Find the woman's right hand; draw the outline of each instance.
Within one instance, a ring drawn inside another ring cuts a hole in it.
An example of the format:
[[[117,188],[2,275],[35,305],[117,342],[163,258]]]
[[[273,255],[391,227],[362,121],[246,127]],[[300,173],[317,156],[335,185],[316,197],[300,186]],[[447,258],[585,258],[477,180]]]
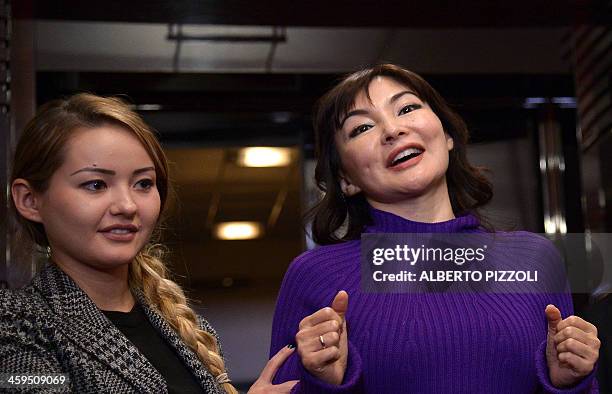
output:
[[[323,308],[303,319],[299,325],[299,331],[296,335],[297,349],[303,366],[314,376],[330,384],[338,385],[342,383],[347,366],[348,354],[348,346],[345,316],[348,306],[348,294],[344,291],[340,291],[335,297],[330,307]]]

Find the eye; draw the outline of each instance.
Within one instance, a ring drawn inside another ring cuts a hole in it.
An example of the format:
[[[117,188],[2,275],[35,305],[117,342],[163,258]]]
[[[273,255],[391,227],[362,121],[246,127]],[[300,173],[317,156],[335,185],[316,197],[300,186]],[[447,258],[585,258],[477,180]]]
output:
[[[422,107],[422,105],[418,104],[412,104],[404,106],[400,111],[399,110],[398,116],[400,116],[411,112]]]
[[[81,184],[80,187],[90,191],[100,191],[106,188],[107,186],[105,182],[102,180],[98,179],[96,180],[92,180]]]
[[[354,128],[351,132],[349,136],[350,136],[350,138],[356,137],[358,135],[370,129],[372,126],[367,124],[363,124]]]
[[[147,191],[155,186],[154,180],[147,178],[138,181],[135,186],[138,190],[139,189]]]

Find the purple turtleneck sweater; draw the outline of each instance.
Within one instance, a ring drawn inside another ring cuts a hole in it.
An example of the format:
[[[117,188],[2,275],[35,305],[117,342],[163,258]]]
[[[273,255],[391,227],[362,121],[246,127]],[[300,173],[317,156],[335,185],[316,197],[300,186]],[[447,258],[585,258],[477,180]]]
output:
[[[360,284],[360,240],[354,240],[307,251],[293,261],[284,278],[277,302],[273,324],[271,356],[288,344],[294,344],[299,322],[305,317],[330,304],[339,289],[349,293],[349,306],[346,316],[349,344],[349,358],[344,380],[340,386],[326,384],[308,373],[303,367],[296,351],[283,365],[275,377],[274,383],[295,379],[301,380],[291,392],[302,393],[468,393],[597,393],[594,372],[572,388],[558,389],[550,383],[545,353],[547,323],[544,311],[547,304],[555,304],[565,318],[574,312],[570,294],[476,294],[472,293],[382,294],[363,293]],[[373,225],[366,228],[364,232],[397,233],[482,232],[476,217],[469,215],[439,223],[422,223],[410,221],[390,213],[372,209]],[[517,233],[524,238],[524,250],[518,258],[534,260],[553,249],[549,242],[533,233]]]

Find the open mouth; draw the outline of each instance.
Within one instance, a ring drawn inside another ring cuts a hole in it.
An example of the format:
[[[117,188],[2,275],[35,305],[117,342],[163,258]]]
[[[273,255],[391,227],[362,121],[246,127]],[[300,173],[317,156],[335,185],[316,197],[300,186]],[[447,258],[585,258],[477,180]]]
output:
[[[117,224],[113,225],[110,225],[98,231],[107,238],[114,241],[131,241],[136,237],[136,233],[139,231],[139,227],[133,224]]]
[[[109,231],[110,233],[115,234],[128,234],[136,231],[134,231],[127,229],[121,229],[117,228]]]
[[[405,162],[422,154],[425,150],[418,148],[414,147],[410,147],[398,153],[392,160],[389,167],[393,167]]]

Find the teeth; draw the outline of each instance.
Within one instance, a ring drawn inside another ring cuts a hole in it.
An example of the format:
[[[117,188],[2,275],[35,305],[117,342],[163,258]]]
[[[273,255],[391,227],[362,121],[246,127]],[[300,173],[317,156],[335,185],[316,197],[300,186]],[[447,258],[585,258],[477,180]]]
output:
[[[405,150],[401,152],[393,159],[392,164],[394,164],[401,159],[412,154],[419,154],[423,152],[421,149],[416,148],[412,147]]]
[[[125,234],[130,233],[130,231],[126,229],[113,229],[109,232],[116,234]]]

